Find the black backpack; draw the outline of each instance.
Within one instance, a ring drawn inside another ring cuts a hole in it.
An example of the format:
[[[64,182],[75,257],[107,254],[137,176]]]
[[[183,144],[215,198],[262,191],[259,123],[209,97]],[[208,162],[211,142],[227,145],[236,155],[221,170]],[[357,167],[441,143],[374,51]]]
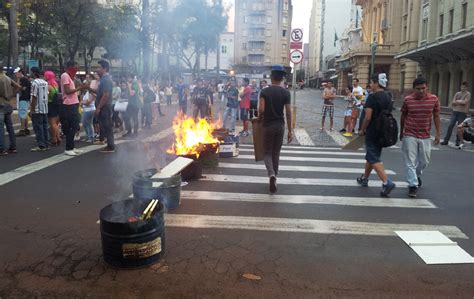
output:
[[[393,102],[390,98],[390,104],[384,109],[382,109],[379,115],[376,120],[376,142],[379,146],[384,147],[388,147],[392,146],[396,144],[398,140],[398,135],[399,131],[397,122],[392,113]]]

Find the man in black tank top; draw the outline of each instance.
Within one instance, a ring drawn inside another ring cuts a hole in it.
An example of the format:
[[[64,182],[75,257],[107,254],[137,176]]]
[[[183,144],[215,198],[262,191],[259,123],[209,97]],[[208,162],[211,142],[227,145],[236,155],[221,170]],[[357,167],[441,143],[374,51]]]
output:
[[[291,125],[291,106],[290,108],[291,97],[289,91],[280,86],[286,74],[284,67],[280,65],[272,65],[271,77],[272,85],[262,90],[260,94],[260,100],[258,108],[259,117],[263,122],[264,161],[268,173],[270,186],[269,187],[270,193],[275,193],[277,189],[276,186],[276,179],[278,172],[280,153],[283,142],[285,118],[284,111],[285,109],[286,118],[288,129],[288,143],[291,143],[293,136]]]

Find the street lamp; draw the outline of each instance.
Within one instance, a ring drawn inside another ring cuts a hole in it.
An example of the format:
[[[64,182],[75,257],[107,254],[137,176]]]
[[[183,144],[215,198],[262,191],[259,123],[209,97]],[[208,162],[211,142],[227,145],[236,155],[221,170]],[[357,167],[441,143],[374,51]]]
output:
[[[371,44],[371,64],[370,73],[370,77],[372,77],[374,73],[375,58],[377,47],[377,32],[373,32],[373,40]]]

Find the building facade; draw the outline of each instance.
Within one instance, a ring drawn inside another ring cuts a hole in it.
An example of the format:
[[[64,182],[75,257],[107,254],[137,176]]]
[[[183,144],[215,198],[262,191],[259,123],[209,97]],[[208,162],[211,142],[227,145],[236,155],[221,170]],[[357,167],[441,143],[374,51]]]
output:
[[[235,25],[234,64],[239,68],[238,72],[243,72],[260,73],[267,72],[272,64],[282,64],[289,67],[289,49],[292,13],[292,5],[291,0],[240,0],[235,2]]]
[[[412,46],[401,50],[397,57],[401,62],[410,61],[419,63],[419,72],[428,79],[430,90],[439,97],[442,106],[449,108],[454,95],[460,88],[461,83],[465,81],[470,82],[471,93],[474,80],[474,3],[470,0],[427,0],[413,1],[408,0],[409,4],[416,5],[420,11],[417,23],[418,30],[412,34],[417,36],[417,42],[409,44]],[[471,108],[474,108],[474,101],[471,101]],[[404,87],[410,87],[407,81]]]
[[[387,73],[389,81],[387,86],[398,98],[400,87],[400,63],[395,57],[399,52],[401,41],[401,34],[402,10],[404,1],[398,0],[355,0],[354,4],[361,7],[362,11],[361,28],[352,31],[353,38],[360,40],[353,47],[348,49],[337,61],[338,89],[340,90],[349,84],[352,78],[358,78],[363,86],[368,83],[370,75],[372,52],[375,48],[374,73],[381,72]]]
[[[322,32],[324,20],[323,21],[324,11],[324,0],[313,0],[310,20],[309,35],[308,63],[308,73],[309,81],[310,85],[315,86],[319,85],[318,82],[322,75],[321,69],[322,67]]]

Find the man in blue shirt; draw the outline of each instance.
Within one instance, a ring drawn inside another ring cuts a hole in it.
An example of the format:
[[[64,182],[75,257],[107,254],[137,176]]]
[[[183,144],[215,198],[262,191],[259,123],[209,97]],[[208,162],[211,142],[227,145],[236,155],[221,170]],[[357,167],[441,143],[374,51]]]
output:
[[[183,83],[183,80],[184,79],[180,78],[177,85],[176,84],[176,89],[178,92],[178,98],[179,110],[184,116],[187,112],[187,88],[186,84]]]
[[[238,95],[239,95],[239,91],[236,86],[236,81],[232,80],[230,84],[232,84],[231,85],[227,93],[227,103],[223,118],[224,118],[224,128],[228,129],[230,134],[234,134],[235,132],[235,126],[237,114],[239,106]],[[230,123],[229,120],[229,115],[230,117]]]

